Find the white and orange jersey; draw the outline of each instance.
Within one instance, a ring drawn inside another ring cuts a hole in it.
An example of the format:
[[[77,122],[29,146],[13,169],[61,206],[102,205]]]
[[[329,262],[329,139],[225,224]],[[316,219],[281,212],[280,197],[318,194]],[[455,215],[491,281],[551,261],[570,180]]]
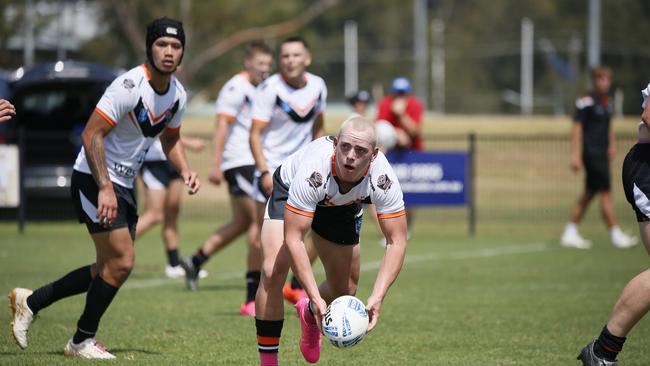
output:
[[[251,165],[255,164],[253,156],[250,149],[249,138],[249,132],[251,125],[251,110],[254,100],[256,92],[256,87],[250,83],[247,73],[243,72],[231,78],[223,87],[219,93],[216,103],[216,115],[225,115],[234,118],[233,122],[229,126],[221,162],[221,170],[226,170],[242,166]]]
[[[135,177],[150,147],[165,128],[179,129],[181,124],[181,118],[186,106],[186,93],[180,82],[172,75],[168,90],[163,94],[158,94],[149,83],[149,72],[144,64],[132,69],[115,79],[106,90],[97,105],[95,111],[114,127],[104,138],[104,147],[107,167],[111,181],[128,188],[132,188]],[[75,163],[74,169],[91,175],[84,149],[80,150]]]
[[[336,176],[333,139],[330,135],[315,140],[288,158],[281,166],[280,174],[282,182],[290,187],[286,207],[290,211],[306,216],[313,216],[317,206],[342,206],[357,203],[373,203],[376,207],[378,218],[388,218],[400,216],[405,214],[405,210],[402,191],[396,175],[383,153],[379,152],[362,180],[358,183],[347,193],[341,193]]]
[[[311,73],[305,73],[306,83],[304,87],[296,89],[286,83],[280,74],[274,74],[260,85],[252,110],[252,119],[269,123],[262,135],[264,157],[271,172],[281,165],[288,157],[313,139],[312,129],[317,116],[324,113],[326,105],[327,89],[323,79]]]

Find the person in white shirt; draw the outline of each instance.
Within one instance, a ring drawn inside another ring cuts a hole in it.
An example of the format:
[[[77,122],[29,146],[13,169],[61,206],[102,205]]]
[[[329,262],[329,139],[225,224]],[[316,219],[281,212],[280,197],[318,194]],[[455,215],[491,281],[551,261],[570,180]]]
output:
[[[101,318],[119,289],[127,279],[133,268],[135,230],[138,218],[133,183],[137,173],[151,144],[159,137],[166,156],[179,172],[190,193],[195,194],[199,189],[200,183],[195,172],[191,170],[186,159],[179,132],[186,101],[186,93],[179,81],[173,75],[182,59],[185,43],[185,36],[181,22],[167,18],[158,18],[148,25],[146,38],[147,62],[116,78],[106,90],[89,119],[82,134],[83,148],[76,159],[71,184],[71,193],[80,223],[85,223],[95,246],[97,256],[92,264],[76,269],[59,279],[32,292],[23,288],[14,288],[10,294],[10,304],[13,311],[13,336],[21,348],[28,347],[27,332],[33,317],[42,309],[63,298],[87,292],[85,306],[77,325],[77,331],[64,348],[64,355],[92,359],[115,359],[114,355],[94,339]]]
[[[359,115],[345,121],[337,137],[324,137],[317,139],[289,157],[273,174],[273,190],[267,205],[262,231],[263,268],[261,281],[256,300],[256,324],[261,365],[277,365],[279,345],[284,316],[282,286],[290,265],[309,297],[301,300],[296,305],[302,328],[300,348],[306,361],[316,363],[320,357],[321,341],[320,324],[328,303],[341,295],[355,295],[358,283],[360,268],[360,234],[363,203],[373,203],[376,208],[380,227],[387,241],[386,251],[379,270],[372,293],[367,299],[366,306],[370,318],[369,331],[376,326],[383,300],[399,273],[405,256],[407,228],[403,196],[397,177],[383,154],[377,148],[374,125]],[[304,236],[309,229],[325,271],[326,281],[317,285],[303,241]]]
[[[255,164],[249,143],[249,131],[251,124],[251,109],[255,102],[256,88],[268,75],[272,67],[273,57],[271,48],[263,42],[254,41],[247,46],[244,58],[244,70],[231,78],[222,88],[216,101],[216,127],[213,134],[213,155],[209,178],[210,182],[219,186],[223,181],[227,182],[231,202],[232,220],[216,230],[191,257],[182,259],[181,263],[189,274],[186,278],[189,289],[197,289],[197,274],[204,263],[213,255],[243,233],[247,233],[248,247],[246,282],[246,300],[240,307],[240,315],[255,316],[254,300],[260,278],[261,258],[259,242],[259,223],[257,218],[255,202],[253,198],[253,180]]]
[[[289,37],[282,42],[279,49],[279,60],[280,72],[270,77],[261,84],[252,110],[252,124],[250,132],[250,144],[256,167],[254,190],[254,197],[258,203],[258,217],[261,222],[264,206],[272,190],[272,174],[287,157],[312,140],[325,135],[324,122],[324,112],[326,107],[327,89],[323,79],[306,71],[311,62],[312,58],[307,42],[299,37]],[[295,275],[283,290],[286,299],[294,303],[306,295]],[[315,259],[315,252],[310,249],[310,257]]]

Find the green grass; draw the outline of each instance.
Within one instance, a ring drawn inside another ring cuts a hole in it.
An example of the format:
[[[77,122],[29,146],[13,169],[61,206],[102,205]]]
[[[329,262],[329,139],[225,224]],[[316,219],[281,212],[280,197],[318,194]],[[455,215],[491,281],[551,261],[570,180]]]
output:
[[[360,345],[348,350],[339,350],[324,343],[321,365],[577,365],[575,357],[580,348],[600,331],[621,289],[630,278],[647,267],[647,257],[641,247],[623,251],[611,248],[601,225],[588,225],[584,233],[594,240],[595,248],[589,251],[564,250],[555,243],[557,233],[533,228],[514,230],[491,230],[474,238],[466,237],[463,225],[437,225],[423,214],[408,247],[408,261],[384,303],[379,325]],[[254,321],[236,314],[245,293],[243,277],[245,248],[241,239],[208,262],[209,277],[200,282],[201,290],[195,294],[187,292],[182,281],[164,280],[164,255],[157,230],[143,237],[136,245],[137,259],[136,269],[103,318],[97,338],[119,357],[113,365],[248,365],[257,363]],[[89,262],[95,254],[84,226],[70,223],[57,224],[29,224],[23,236],[17,235],[14,225],[0,224],[0,289],[6,293],[16,286],[37,287]],[[72,333],[83,306],[84,296],[63,300],[42,311],[30,330],[28,350],[19,350],[9,333],[10,310],[0,311],[0,322],[6,326],[0,341],[0,365],[57,365],[90,364],[86,361],[65,359],[61,350]],[[650,323],[644,319],[633,331],[620,358],[622,365],[646,365],[650,355]],[[298,349],[299,325],[291,308],[287,306],[280,356],[283,365],[305,365]],[[210,222],[193,220],[181,222],[184,254],[193,250],[213,228]],[[362,240],[362,262],[368,263],[381,259],[382,252],[374,226],[366,224]],[[358,296],[364,300],[369,295],[376,271],[367,267],[362,273]]]

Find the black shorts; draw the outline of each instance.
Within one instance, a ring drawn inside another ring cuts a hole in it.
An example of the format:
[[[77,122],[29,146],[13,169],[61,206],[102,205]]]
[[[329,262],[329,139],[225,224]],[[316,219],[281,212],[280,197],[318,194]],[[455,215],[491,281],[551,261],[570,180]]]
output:
[[[605,191],[610,191],[611,187],[611,177],[609,160],[605,157],[583,157],[583,162],[585,169],[585,189],[589,192],[593,192],[593,193]]]
[[[127,188],[113,182],[113,188],[117,199],[118,207],[117,217],[111,227],[107,228],[100,225],[96,216],[97,213],[98,187],[92,175],[84,173],[74,170],[71,179],[71,193],[76,212],[80,223],[85,223],[90,233],[96,233],[109,231],[119,228],[128,227],[132,240],[135,240],[136,227],[138,219],[136,200],[133,189]]]
[[[638,222],[650,221],[650,144],[638,144],[633,146],[626,156],[623,164],[622,173],[622,178],[623,186],[626,197],[636,214]]]
[[[159,190],[168,188],[171,182],[177,179],[182,179],[176,168],[172,164],[165,160],[161,160],[159,161],[147,161],[143,162],[140,172],[143,183],[149,189]]]
[[[253,193],[253,183],[254,179],[255,165],[249,165],[247,166],[242,166],[229,169],[223,172],[228,185],[229,194],[236,197],[247,195],[252,197]]]
[[[337,244],[348,245],[357,245],[360,241],[360,231],[362,223],[362,205],[358,203],[342,206],[317,206],[312,220],[311,229],[317,234],[327,240]],[[282,182],[280,175],[281,166],[273,173],[273,191],[267,203],[267,214],[268,218],[278,220],[284,220],[285,205],[288,198],[289,187]]]

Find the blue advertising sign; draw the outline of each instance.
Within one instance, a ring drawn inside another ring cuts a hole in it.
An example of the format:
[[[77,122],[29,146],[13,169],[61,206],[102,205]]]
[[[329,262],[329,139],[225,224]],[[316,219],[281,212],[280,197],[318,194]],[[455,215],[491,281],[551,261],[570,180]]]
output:
[[[393,151],[388,153],[387,157],[397,176],[404,194],[404,199],[407,206],[424,205],[468,205],[468,154],[464,152],[421,152],[411,151],[397,152]]]

